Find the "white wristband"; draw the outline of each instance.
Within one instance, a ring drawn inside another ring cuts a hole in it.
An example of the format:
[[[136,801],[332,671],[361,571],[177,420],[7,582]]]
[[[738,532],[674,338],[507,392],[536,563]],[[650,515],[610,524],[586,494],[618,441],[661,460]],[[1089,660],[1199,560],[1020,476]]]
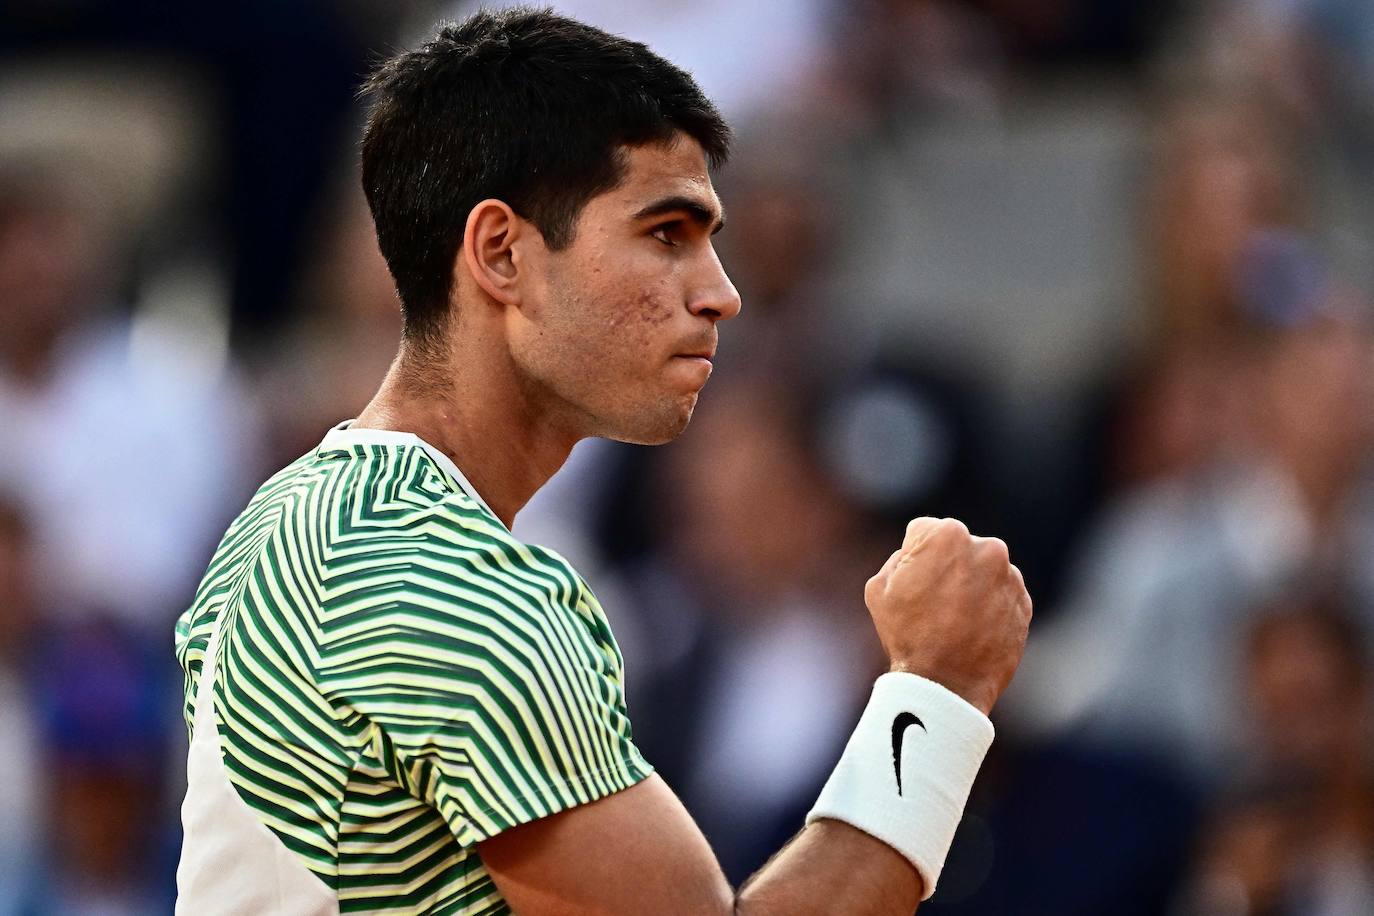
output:
[[[844,821],[891,846],[910,860],[924,881],[924,900],[932,895],[973,782],[995,733],[991,721],[971,704],[939,684],[914,674],[893,672],[878,677],[869,702],[839,762],[806,820],[808,824],[821,817]]]

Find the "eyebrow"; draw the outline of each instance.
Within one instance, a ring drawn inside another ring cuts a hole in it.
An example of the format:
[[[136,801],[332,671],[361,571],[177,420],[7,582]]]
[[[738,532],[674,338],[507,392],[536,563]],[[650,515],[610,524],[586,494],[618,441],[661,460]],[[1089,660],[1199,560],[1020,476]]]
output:
[[[703,227],[711,226],[710,233],[715,234],[724,228],[726,221],[724,211],[718,213],[695,198],[679,195],[675,195],[657,201],[648,205],[635,214],[634,219],[638,221],[679,211],[685,212],[693,222]]]

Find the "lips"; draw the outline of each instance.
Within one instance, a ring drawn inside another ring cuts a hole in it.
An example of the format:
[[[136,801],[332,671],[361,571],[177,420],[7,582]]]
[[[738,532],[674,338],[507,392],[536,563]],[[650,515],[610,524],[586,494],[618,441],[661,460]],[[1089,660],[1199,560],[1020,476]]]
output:
[[[714,368],[713,358],[715,354],[714,346],[685,351],[675,354],[669,362],[676,361],[691,366],[691,375],[693,380],[690,386],[695,390],[704,385],[713,372]]]
[[[708,362],[713,361],[717,349],[715,340],[710,340],[698,346],[685,349],[675,354],[676,357],[702,359]]]

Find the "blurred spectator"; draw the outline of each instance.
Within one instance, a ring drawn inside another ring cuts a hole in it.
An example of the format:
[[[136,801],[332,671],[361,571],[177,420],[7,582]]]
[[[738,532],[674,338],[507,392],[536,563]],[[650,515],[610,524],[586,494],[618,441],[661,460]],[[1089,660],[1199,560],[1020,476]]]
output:
[[[105,223],[92,200],[82,196],[79,177],[47,167],[0,173],[0,378],[0,483],[21,498],[34,529],[43,604],[66,613],[98,606],[160,633],[193,586],[209,546],[259,473],[254,418],[231,375],[201,351],[176,316],[143,315],[131,320],[110,303],[119,279],[112,240],[98,231]]]
[[[228,275],[236,342],[255,345],[282,327],[290,290],[298,280],[310,216],[324,189],[330,157],[350,130],[357,85],[367,68],[369,52],[384,48],[398,19],[425,3],[409,0],[379,4],[355,0],[288,2],[253,0],[215,8],[212,18],[203,4],[168,4],[153,0],[85,0],[76,3],[24,2],[0,3],[0,56],[51,58],[67,53],[78,67],[90,59],[118,65],[143,60],[176,62],[178,81],[206,90],[195,114],[215,135],[216,170],[202,189],[193,229],[222,241],[227,258],[218,268]]]
[[[1240,273],[1247,246],[1272,228],[1296,225],[1300,218],[1297,162],[1281,141],[1267,107],[1245,97],[1225,94],[1203,94],[1174,101],[1162,120],[1155,140],[1145,242],[1150,254],[1147,277],[1149,310],[1138,359],[1112,404],[1103,472],[1108,487],[1117,492],[1163,478],[1191,475],[1215,460],[1243,434],[1237,427],[1239,390],[1232,384],[1240,354],[1236,339],[1247,322]]]
[[[30,688],[30,651],[34,645],[33,633],[39,622],[34,585],[34,556],[30,528],[18,504],[0,495],[0,774],[0,824],[6,825],[0,831],[0,914],[16,914],[36,887],[37,852],[42,842],[39,813],[43,787],[34,700]]]
[[[46,807],[47,862],[43,870],[39,911],[54,916],[137,916],[170,910],[172,901],[171,867],[176,848],[164,817],[153,816],[167,810],[164,797],[167,738],[175,722],[163,650],[110,619],[97,619],[51,629],[39,648],[36,675],[44,766],[50,781]]]
[[[1271,227],[1296,225],[1299,219],[1297,163],[1283,142],[1266,109],[1257,101],[1229,96],[1188,98],[1165,117],[1158,138],[1148,241],[1153,250],[1151,303],[1155,313],[1151,332],[1156,342],[1178,347],[1215,345],[1242,322],[1241,290],[1235,281],[1243,247],[1261,231]]]
[[[1194,26],[1183,33],[1191,35],[1195,45],[1173,61],[1172,74],[1175,84],[1194,92],[1199,85],[1263,100],[1273,124],[1285,133],[1288,144],[1300,158],[1302,183],[1307,197],[1319,205],[1319,225],[1314,226],[1341,268],[1367,285],[1374,279],[1370,256],[1374,249],[1374,187],[1371,183],[1374,160],[1374,81],[1374,5],[1368,0],[1227,0],[1196,6]]]
[[[1309,597],[1282,605],[1262,617],[1250,633],[1245,655],[1243,691],[1247,759],[1234,776],[1200,848],[1194,879],[1179,912],[1226,916],[1352,916],[1374,912],[1374,706],[1369,665],[1368,636],[1340,606],[1328,599]]]
[[[1041,725],[1080,723],[1093,738],[1120,746],[1153,746],[1186,760],[1199,778],[1215,778],[1236,751],[1240,733],[1234,714],[1242,640],[1255,610],[1304,569],[1357,582],[1359,614],[1374,620],[1374,598],[1366,571],[1374,562],[1374,507],[1364,495],[1374,416],[1374,334],[1361,302],[1318,267],[1309,245],[1288,234],[1265,234],[1250,240],[1237,277],[1248,323],[1226,378],[1230,401],[1242,411],[1232,439],[1205,464],[1142,486],[1110,507],[1082,553],[1072,596],[1060,625],[1036,633],[1014,695]]]
[[[313,236],[319,240],[308,261],[300,291],[296,294],[298,317],[273,346],[262,348],[253,360],[259,398],[271,408],[266,419],[272,468],[283,466],[319,443],[325,432],[343,420],[355,417],[372,397],[397,351],[401,329],[399,298],[380,252],[361,188],[351,176]]]

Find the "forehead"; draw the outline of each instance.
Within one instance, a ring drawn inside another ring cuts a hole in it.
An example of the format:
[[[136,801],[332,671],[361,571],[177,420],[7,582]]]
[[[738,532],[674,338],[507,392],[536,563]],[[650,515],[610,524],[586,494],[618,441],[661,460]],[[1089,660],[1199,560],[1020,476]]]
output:
[[[678,196],[692,198],[713,212],[720,213],[721,205],[711,182],[706,156],[701,146],[689,137],[679,134],[675,139],[666,143],[656,143],[625,148],[626,168],[624,178],[616,188],[602,196],[606,203],[635,210],[657,199]]]

